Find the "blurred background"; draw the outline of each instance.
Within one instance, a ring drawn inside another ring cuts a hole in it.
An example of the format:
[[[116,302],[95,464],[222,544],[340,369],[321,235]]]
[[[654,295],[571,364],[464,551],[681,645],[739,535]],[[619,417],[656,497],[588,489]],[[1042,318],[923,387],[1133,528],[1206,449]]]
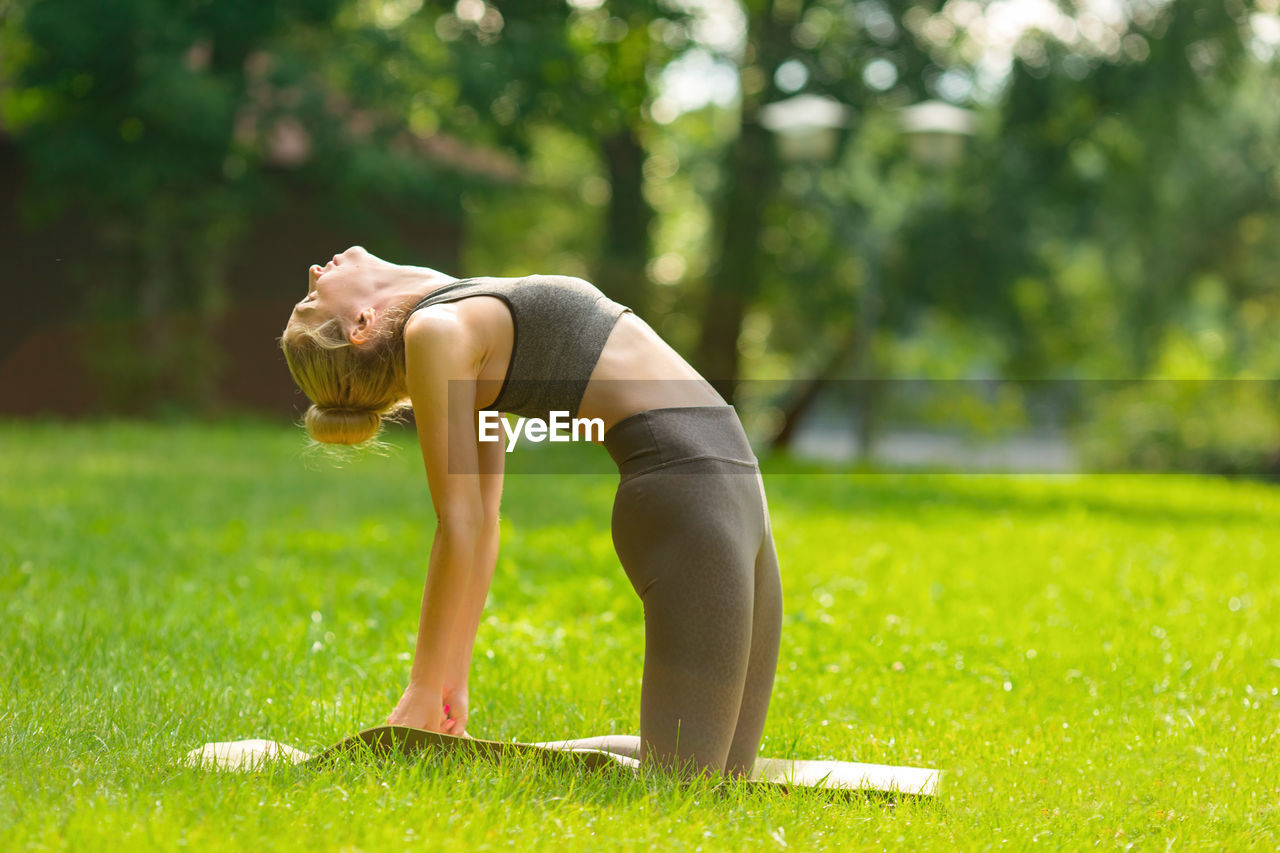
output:
[[[459,276],[550,272],[583,276],[640,313],[736,404],[762,450],[902,467],[1190,470],[1280,477],[1280,0],[521,0],[0,0],[0,417],[268,417],[288,424],[304,408],[275,343],[312,264],[357,243],[395,262],[428,265]]]

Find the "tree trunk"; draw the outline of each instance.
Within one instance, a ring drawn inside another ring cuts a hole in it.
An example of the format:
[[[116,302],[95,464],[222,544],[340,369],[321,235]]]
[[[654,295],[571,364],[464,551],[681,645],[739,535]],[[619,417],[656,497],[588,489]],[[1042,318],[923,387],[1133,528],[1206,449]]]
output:
[[[786,407],[782,426],[770,441],[770,450],[774,452],[787,449],[790,445],[799,422],[834,376],[859,347],[859,330],[855,328],[839,343],[827,360],[815,375],[810,378],[797,381],[798,391],[794,392],[791,403]]]
[[[718,261],[713,268],[701,322],[702,334],[696,356],[697,368],[727,402],[732,403],[738,376],[738,341],[744,315],[760,289],[761,261],[758,249],[764,210],[778,178],[768,133],[757,118],[765,96],[777,94],[771,81],[789,46],[789,26],[775,15],[774,2],[767,0],[749,18],[747,57],[740,74],[743,96],[740,131],[728,157],[727,182],[716,212]],[[762,87],[754,82],[761,79],[767,81]]]
[[[738,375],[738,341],[745,312],[760,289],[760,262],[756,249],[762,224],[763,208],[773,188],[774,178],[765,130],[752,119],[748,121],[744,113],[743,127],[731,155],[728,185],[717,218],[720,222],[719,261],[713,272],[702,320],[702,334],[697,355],[699,370],[728,402],[732,403]]]
[[[631,127],[625,126],[617,132],[601,140],[600,150],[608,171],[611,189],[606,231],[596,273],[596,284],[611,298],[629,307],[640,316],[644,316],[648,307],[648,282],[646,270],[650,255],[649,232],[654,213],[643,193],[645,150]]]

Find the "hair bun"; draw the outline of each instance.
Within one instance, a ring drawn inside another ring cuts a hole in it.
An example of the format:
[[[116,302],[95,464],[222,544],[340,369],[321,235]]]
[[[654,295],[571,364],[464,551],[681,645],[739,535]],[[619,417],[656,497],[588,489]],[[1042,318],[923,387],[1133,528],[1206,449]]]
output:
[[[375,437],[380,429],[382,418],[379,411],[368,409],[330,408],[313,405],[306,411],[305,420],[307,431],[315,441],[328,444],[354,445],[363,443]]]

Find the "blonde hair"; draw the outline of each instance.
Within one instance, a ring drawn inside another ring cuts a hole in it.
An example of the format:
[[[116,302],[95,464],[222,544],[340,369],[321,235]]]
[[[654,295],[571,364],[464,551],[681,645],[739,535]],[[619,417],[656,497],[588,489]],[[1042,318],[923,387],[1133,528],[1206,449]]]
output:
[[[399,309],[389,311],[380,322],[373,338],[367,343],[355,345],[347,339],[336,317],[310,327],[295,317],[286,327],[279,341],[295,383],[312,402],[305,415],[305,428],[314,441],[328,444],[359,445],[377,437],[384,421],[410,408],[406,384],[403,323],[409,312]]]

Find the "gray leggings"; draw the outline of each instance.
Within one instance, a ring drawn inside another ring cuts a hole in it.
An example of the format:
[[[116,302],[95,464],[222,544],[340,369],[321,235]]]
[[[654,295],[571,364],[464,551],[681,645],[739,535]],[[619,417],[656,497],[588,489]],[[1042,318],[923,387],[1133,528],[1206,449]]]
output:
[[[641,758],[700,772],[720,770],[736,775],[749,774],[756,759],[774,679],[781,633],[781,584],[762,479],[755,457],[733,406],[719,405],[651,409],[620,420],[604,435],[604,444],[620,470],[620,481],[612,512],[612,537],[621,564],[644,605],[646,642],[641,702]]]

